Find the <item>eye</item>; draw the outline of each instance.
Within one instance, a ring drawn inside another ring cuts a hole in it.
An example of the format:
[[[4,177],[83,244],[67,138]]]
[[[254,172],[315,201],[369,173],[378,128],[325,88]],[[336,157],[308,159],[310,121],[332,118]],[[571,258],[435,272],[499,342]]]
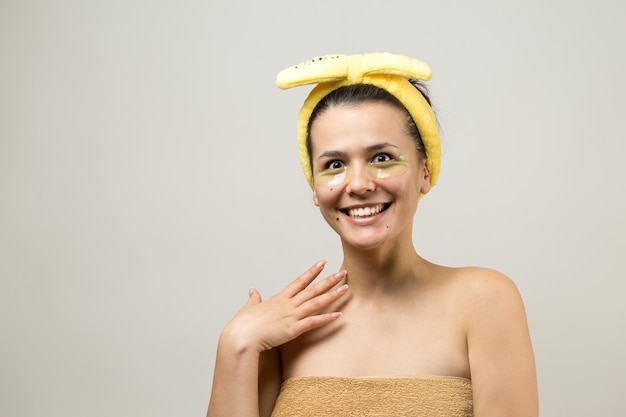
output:
[[[339,170],[343,168],[344,168],[344,163],[338,160],[331,160],[333,161],[329,161],[325,166],[325,169],[330,170]]]
[[[389,154],[385,153],[378,153],[380,154],[376,154],[372,160],[373,163],[383,163],[391,161],[393,159]]]

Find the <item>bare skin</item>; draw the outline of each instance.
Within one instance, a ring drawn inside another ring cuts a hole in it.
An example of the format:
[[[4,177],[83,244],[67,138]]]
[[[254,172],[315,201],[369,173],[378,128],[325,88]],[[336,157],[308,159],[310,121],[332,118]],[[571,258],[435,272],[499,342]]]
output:
[[[322,215],[341,238],[344,260],[340,272],[310,284],[322,271],[323,263],[316,264],[277,295],[265,301],[252,289],[248,302],[225,328],[220,338],[212,394],[207,415],[211,417],[241,416],[270,417],[282,380],[295,376],[326,375],[344,376],[433,375],[466,377],[472,379],[475,417],[501,416],[520,417],[538,416],[538,404],[534,358],[522,300],[513,282],[499,272],[482,268],[450,268],[433,264],[417,255],[412,242],[413,216],[417,208],[420,193],[425,194],[430,190],[429,173],[415,151],[412,139],[405,134],[402,112],[388,105],[379,103],[364,103],[357,106],[335,106],[319,116],[311,127],[313,169],[322,169],[330,164],[349,165],[349,175],[343,183],[331,186],[315,186],[313,198]],[[408,171],[393,178],[373,178],[365,168],[370,163],[400,157],[408,158]],[[371,215],[357,215],[355,208],[385,208]]]

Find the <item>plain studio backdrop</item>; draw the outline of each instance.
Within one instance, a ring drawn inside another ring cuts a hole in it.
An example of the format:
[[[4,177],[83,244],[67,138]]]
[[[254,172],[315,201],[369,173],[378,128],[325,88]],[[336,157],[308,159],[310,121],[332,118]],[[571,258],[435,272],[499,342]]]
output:
[[[280,91],[274,84],[277,71],[322,54],[385,51],[413,56],[430,64],[435,75],[429,85],[442,130],[443,162],[439,184],[420,201],[413,236],[419,253],[431,261],[452,266],[478,265],[501,270],[516,282],[524,298],[536,355],[542,417],[625,416],[626,324],[624,251],[626,231],[625,157],[626,33],[623,2],[617,0],[479,1],[154,1],[2,0],[0,8],[0,416],[203,416],[207,408],[219,331],[247,299],[248,287],[255,286],[268,298],[320,258],[328,259],[327,274],[336,270],[341,262],[340,243],[314,207],[296,155],[295,130],[297,113],[309,87]]]

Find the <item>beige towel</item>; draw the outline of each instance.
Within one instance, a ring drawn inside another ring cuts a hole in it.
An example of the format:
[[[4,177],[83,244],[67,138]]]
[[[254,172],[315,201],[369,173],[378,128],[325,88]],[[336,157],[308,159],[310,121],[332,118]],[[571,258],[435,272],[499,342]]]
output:
[[[271,417],[469,417],[473,416],[471,381],[465,378],[455,377],[418,376],[378,377],[324,377],[315,376],[290,378],[284,381]]]

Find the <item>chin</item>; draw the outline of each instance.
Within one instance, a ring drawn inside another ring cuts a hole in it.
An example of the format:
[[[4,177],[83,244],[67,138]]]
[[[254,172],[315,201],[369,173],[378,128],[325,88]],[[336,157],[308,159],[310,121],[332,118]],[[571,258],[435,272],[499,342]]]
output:
[[[345,245],[361,250],[374,250],[379,248],[389,242],[389,237],[386,233],[383,237],[377,234],[376,235],[362,236],[341,236],[342,241]]]

